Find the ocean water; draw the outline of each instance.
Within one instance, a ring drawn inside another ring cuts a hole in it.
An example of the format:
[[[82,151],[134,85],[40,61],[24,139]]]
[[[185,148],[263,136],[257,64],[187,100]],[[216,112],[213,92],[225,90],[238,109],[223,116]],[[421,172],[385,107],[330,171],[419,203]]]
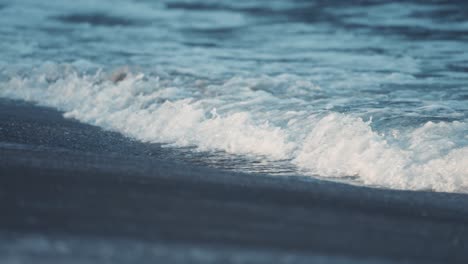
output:
[[[120,133],[140,141],[160,144],[186,154],[184,158],[204,165],[252,173],[265,173],[273,175],[296,175],[349,182],[355,184],[387,188],[452,192],[468,192],[468,3],[461,1],[289,1],[210,1],[90,0],[70,1],[2,0],[0,8],[0,97],[30,101],[64,111],[64,116]]]

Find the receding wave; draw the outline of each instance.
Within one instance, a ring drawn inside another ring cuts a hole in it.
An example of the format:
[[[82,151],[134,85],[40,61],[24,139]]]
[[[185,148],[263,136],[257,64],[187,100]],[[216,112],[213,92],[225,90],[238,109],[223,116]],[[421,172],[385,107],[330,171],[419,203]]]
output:
[[[468,124],[462,121],[442,122],[428,122],[416,127],[397,127],[383,131],[374,130],[372,121],[351,113],[340,113],[332,110],[320,111],[305,107],[293,108],[301,103],[296,97],[286,98],[285,95],[318,93],[322,88],[297,76],[287,75],[248,77],[235,77],[213,82],[122,70],[112,74],[101,70],[86,74],[70,65],[47,64],[26,74],[3,70],[0,91],[0,96],[30,101],[62,110],[66,118],[72,118],[110,130],[116,131],[142,141],[166,143],[175,147],[193,146],[202,151],[223,151],[228,153],[259,157],[271,160],[286,160],[306,175],[334,178],[356,176],[361,183],[376,186],[404,189],[426,189],[438,191],[465,192],[468,188]]]

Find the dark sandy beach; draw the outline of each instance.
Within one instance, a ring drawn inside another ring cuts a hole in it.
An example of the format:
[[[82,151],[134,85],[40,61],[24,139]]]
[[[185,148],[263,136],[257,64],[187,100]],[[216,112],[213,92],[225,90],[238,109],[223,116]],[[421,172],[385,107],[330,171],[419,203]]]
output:
[[[228,172],[175,161],[173,151],[156,145],[136,142],[115,133],[67,119],[54,110],[16,101],[0,100],[0,259],[2,263],[82,263],[313,263],[361,263],[367,261],[371,263],[468,263],[468,196],[463,194],[384,190],[292,177],[275,177]]]

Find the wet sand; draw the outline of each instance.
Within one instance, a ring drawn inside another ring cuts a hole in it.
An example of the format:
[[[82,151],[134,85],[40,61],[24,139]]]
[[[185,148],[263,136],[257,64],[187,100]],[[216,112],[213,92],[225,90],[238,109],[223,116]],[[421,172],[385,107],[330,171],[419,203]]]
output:
[[[7,261],[57,263],[85,259],[89,263],[104,263],[109,260],[109,255],[100,253],[103,247],[112,250],[111,263],[126,263],[163,261],[167,263],[254,263],[304,263],[317,260],[323,263],[380,262],[437,263],[468,263],[468,195],[375,189],[296,177],[276,177],[228,172],[174,160],[173,150],[162,148],[158,145],[137,142],[112,132],[64,118],[58,111],[21,102],[1,99],[0,104],[0,211],[0,260]],[[142,245],[138,254],[123,255],[125,251],[136,245]],[[57,240],[68,249],[67,258],[55,247]],[[38,252],[37,241],[49,245]],[[151,248],[158,248],[167,254],[157,255]]]

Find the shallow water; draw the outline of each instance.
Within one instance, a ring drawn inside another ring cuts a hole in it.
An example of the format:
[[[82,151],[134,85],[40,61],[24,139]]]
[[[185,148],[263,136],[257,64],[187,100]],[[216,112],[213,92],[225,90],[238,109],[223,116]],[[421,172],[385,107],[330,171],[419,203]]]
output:
[[[145,142],[162,143],[181,152],[180,158],[206,165],[248,172],[265,172],[271,174],[297,174],[324,178],[349,180],[358,184],[404,189],[428,189],[438,191],[467,192],[468,185],[468,5],[462,1],[427,2],[423,1],[402,1],[389,4],[384,1],[326,1],[157,1],[54,1],[44,2],[20,0],[0,3],[0,96],[31,101],[65,111],[65,116],[121,133]]]

